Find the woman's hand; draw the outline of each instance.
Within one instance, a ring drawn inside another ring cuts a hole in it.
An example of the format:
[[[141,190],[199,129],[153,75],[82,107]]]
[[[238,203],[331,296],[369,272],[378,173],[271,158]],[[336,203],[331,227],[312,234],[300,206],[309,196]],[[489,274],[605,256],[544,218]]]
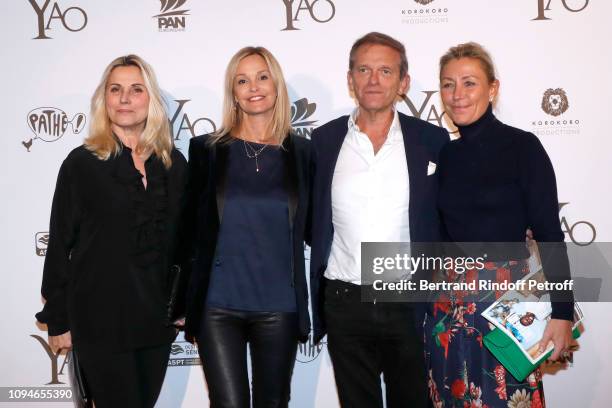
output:
[[[69,331],[57,336],[48,336],[49,341],[49,345],[52,351],[55,353],[62,349],[70,349],[72,346],[71,336],[71,332]]]
[[[567,352],[573,339],[572,334],[572,322],[567,320],[557,319],[551,319],[547,324],[542,338],[539,345],[540,353],[544,351],[551,340],[554,345],[554,350],[549,360],[554,361],[558,360],[562,354]]]

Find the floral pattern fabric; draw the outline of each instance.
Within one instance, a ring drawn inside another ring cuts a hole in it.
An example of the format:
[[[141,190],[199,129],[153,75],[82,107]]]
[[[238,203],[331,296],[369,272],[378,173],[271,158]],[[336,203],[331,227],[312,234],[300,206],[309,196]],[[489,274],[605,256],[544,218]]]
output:
[[[493,301],[501,296],[504,292],[477,291],[448,291],[438,293],[431,305],[425,326],[425,350],[428,373],[428,382],[429,394],[432,404],[436,408],[545,408],[541,374],[538,368],[522,382],[515,379],[487,349],[483,344],[483,338],[493,327],[481,314]],[[527,262],[508,261],[506,262],[487,262],[484,269],[479,271],[473,270],[458,274],[451,270],[447,272],[447,280],[455,282],[468,282],[484,279],[496,282],[513,281],[526,275],[529,271]]]

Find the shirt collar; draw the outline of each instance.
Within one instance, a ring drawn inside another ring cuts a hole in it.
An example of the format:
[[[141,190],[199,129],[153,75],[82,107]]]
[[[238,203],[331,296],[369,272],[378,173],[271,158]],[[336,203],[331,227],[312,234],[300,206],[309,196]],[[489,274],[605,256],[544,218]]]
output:
[[[394,142],[402,138],[401,128],[399,120],[399,116],[397,110],[393,106],[393,120],[391,125],[389,129],[387,140],[385,143],[390,142]],[[356,107],[349,116],[348,121],[348,128],[349,132],[354,131],[361,132],[356,122],[359,114],[359,107]]]

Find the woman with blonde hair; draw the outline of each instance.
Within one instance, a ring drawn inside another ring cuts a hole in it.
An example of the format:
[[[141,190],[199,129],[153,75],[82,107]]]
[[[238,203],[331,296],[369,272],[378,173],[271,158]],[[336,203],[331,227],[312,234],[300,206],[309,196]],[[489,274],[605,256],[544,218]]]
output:
[[[529,252],[525,243],[525,232],[529,228],[538,244],[546,277],[549,282],[562,282],[570,278],[568,259],[558,213],[558,201],[554,169],[550,159],[541,143],[535,135],[502,123],[493,113],[493,107],[500,85],[489,53],[479,44],[471,42],[452,47],[440,58],[440,94],[446,112],[459,131],[461,137],[447,144],[440,153],[438,165],[438,208],[447,241],[477,243],[471,248],[479,248],[472,255],[485,257],[487,261],[481,270],[473,269],[463,273],[450,268],[446,271],[448,280],[455,282],[488,281],[503,283],[524,279],[529,272]],[[428,317],[425,332],[427,358],[429,370],[429,394],[434,407],[545,407],[540,369],[536,369],[526,379],[513,377],[483,344],[483,339],[492,329],[482,314],[502,292],[479,290],[472,291],[452,290],[439,294]],[[550,359],[555,360],[567,353],[571,340],[573,297],[571,292],[551,291],[552,313],[538,348],[545,349],[551,341],[555,350]],[[510,323],[507,316],[513,304],[502,308],[504,325],[516,336],[516,322]]]
[[[287,407],[291,377],[298,341],[306,339],[310,328],[304,258],[304,245],[309,198],[310,142],[291,133],[289,100],[281,68],[272,54],[263,47],[247,47],[238,51],[231,59],[226,71],[222,128],[214,134],[193,138],[190,143],[186,225],[193,225],[191,243],[182,246],[193,249],[194,261],[187,306],[186,333],[197,340],[208,387],[212,407],[249,408],[251,400],[247,370],[247,345],[251,348],[253,407]]]
[[[186,161],[174,147],[164,106],[153,70],[146,62],[134,54],[114,59],[106,69],[92,98],[90,132],[83,145],[73,150],[61,165],[51,211],[50,236],[43,274],[42,293],[45,300],[44,309],[35,317],[48,326],[50,347],[55,350],[72,348],[78,359],[96,407],[153,407],[163,383],[171,344],[177,332],[167,320],[168,282],[169,265],[174,262],[174,234],[186,178]]]

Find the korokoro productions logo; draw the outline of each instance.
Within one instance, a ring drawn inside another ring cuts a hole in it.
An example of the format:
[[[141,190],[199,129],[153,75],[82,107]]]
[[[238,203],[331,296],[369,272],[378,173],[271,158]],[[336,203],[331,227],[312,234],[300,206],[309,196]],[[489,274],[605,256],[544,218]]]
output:
[[[312,20],[318,23],[326,23],[330,21],[334,18],[336,11],[335,4],[330,0],[298,0],[282,0],[285,7],[285,28],[281,29],[281,31],[301,30],[295,24],[303,13],[307,12]]]
[[[314,344],[312,334],[310,334],[307,342],[303,343],[299,343],[297,352],[296,357],[296,361],[303,363],[308,363],[314,361],[320,354],[324,348],[325,342],[319,342],[318,344]]]
[[[562,88],[549,88],[544,91],[540,101],[540,106],[541,110],[553,118],[543,118],[536,120],[532,120],[532,132],[538,136],[555,135],[576,135],[580,133],[580,119],[566,115],[569,111],[571,106],[567,92]]]
[[[567,12],[576,13],[580,12],[586,9],[589,4],[589,0],[555,0],[557,10],[561,5]],[[551,20],[552,18],[548,17],[546,13],[551,11],[551,3],[553,3],[553,0],[535,0],[537,4],[537,9],[538,13],[536,17],[532,19],[532,21],[545,20]]]
[[[88,18],[87,14],[82,8],[75,6],[71,6],[62,8],[59,1],[51,3],[51,0],[45,0],[41,4],[36,0],[28,0],[36,15],[37,19],[37,36],[32,39],[53,39],[48,35],[48,31],[56,27],[58,21],[68,32],[77,32],[82,30],[87,26]]]
[[[70,124],[73,134],[79,134],[84,128],[86,121],[86,116],[82,113],[77,113],[69,120],[68,114],[61,109],[54,107],[40,107],[32,110],[28,113],[26,118],[27,124],[34,136],[26,141],[22,141],[22,144],[29,152],[34,141],[39,140],[46,142],[54,142],[61,138],[66,132]]]
[[[49,241],[49,232],[37,232],[35,235],[35,249],[36,255],[44,257],[46,254]]]
[[[187,0],[160,0],[160,13],[152,17],[156,18],[158,23],[158,30],[161,32],[172,32],[185,31],[186,27],[186,17],[190,10],[185,9],[181,10],[180,8],[185,5]]]
[[[176,341],[172,344],[168,364],[168,366],[186,366],[199,365],[201,364],[198,351],[197,346],[188,342],[183,340],[184,341]]]
[[[407,8],[401,10],[402,23],[407,24],[429,24],[448,23],[449,13],[449,8],[447,5],[448,0],[440,0],[435,4],[431,4],[436,0],[414,0],[417,5]]]
[[[291,125],[294,131],[297,135],[309,138],[316,124],[317,120],[310,117],[315,113],[317,107],[316,103],[310,103],[307,98],[303,98],[296,101],[294,101],[291,107]]]

